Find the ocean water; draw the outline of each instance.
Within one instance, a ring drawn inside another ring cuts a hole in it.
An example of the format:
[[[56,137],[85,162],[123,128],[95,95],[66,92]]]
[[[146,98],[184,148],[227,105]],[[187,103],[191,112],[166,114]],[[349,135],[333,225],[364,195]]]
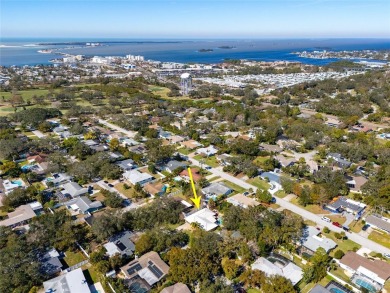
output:
[[[41,54],[36,51],[44,49],[60,48],[60,52],[72,54],[79,54],[87,56],[124,56],[128,54],[143,55],[146,59],[169,62],[194,63],[219,63],[226,59],[245,59],[261,61],[276,61],[280,60],[291,61],[297,61],[308,64],[324,65],[337,59],[318,59],[302,58],[290,53],[295,51],[331,50],[335,51],[350,50],[379,50],[390,49],[390,39],[269,39],[247,40],[147,40],[122,39],[0,39],[0,65],[5,66],[18,65],[16,66],[43,64],[51,64],[49,60],[60,56],[55,54]],[[93,47],[81,47],[76,45],[72,48],[68,45],[54,45],[49,43],[67,43],[70,42],[102,42],[105,46]],[[212,49],[212,52],[199,52],[200,49]],[[230,49],[218,48],[222,46],[234,47]]]

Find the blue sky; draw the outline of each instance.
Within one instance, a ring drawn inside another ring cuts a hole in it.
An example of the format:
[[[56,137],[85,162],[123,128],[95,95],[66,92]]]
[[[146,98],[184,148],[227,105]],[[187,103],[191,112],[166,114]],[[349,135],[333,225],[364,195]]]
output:
[[[140,38],[248,38],[333,37],[390,37],[390,0],[240,0],[121,0],[101,1],[87,0],[26,0],[0,0],[0,37],[95,37]]]

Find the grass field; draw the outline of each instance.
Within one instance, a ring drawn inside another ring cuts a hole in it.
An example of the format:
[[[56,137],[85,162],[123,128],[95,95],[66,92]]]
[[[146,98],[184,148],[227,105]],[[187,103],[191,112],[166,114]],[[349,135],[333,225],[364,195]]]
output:
[[[333,222],[337,222],[341,224],[342,226],[345,223],[346,219],[345,217],[338,215],[328,215],[330,216],[326,216]]]
[[[86,260],[86,258],[84,254],[80,251],[78,250],[74,252],[69,250],[65,252],[66,256],[64,259],[64,260],[67,264],[69,267],[79,263],[85,260]]]
[[[390,248],[390,236],[387,234],[383,232],[384,233],[374,230],[370,233],[370,234],[368,238],[373,241],[378,243],[388,248]]]
[[[229,181],[225,180],[223,181],[222,181],[226,186],[230,188],[239,193],[242,193],[246,191],[247,190]]]
[[[124,186],[125,183],[119,183],[114,186],[114,187],[117,191],[129,198],[133,198],[134,191],[133,187],[128,184],[130,187],[129,189],[125,189]]]
[[[349,228],[350,228],[352,232],[357,233],[359,233],[362,229],[362,228],[364,225],[361,220],[359,221],[354,221],[350,223]]]
[[[277,191],[274,195],[277,197],[282,198],[286,197],[287,194],[286,194],[284,190],[281,190]]]
[[[214,168],[219,166],[219,164],[215,156],[207,157],[207,158],[200,155],[197,155],[193,158],[203,163],[204,164],[208,165]]]
[[[299,204],[298,199],[299,198],[293,198],[290,202],[302,208],[303,208],[308,211],[315,214],[329,214],[329,212],[325,210],[324,210],[318,205],[311,205],[303,206]]]
[[[179,147],[178,152],[184,155],[187,155],[191,153],[192,151],[184,147],[181,148],[180,149]]]
[[[30,100],[31,100],[34,95],[39,96],[44,95],[42,96],[46,96],[49,92],[49,90],[47,89],[30,89],[32,90],[27,90],[17,91],[17,94],[22,96],[22,97],[26,102]],[[13,93],[9,92],[0,91],[0,96],[2,100],[3,95],[6,100],[7,100],[11,98]],[[54,92],[58,92],[58,90],[54,90]]]
[[[335,237],[335,233],[333,232],[327,233],[329,234],[324,233],[324,236],[331,239],[337,243],[337,247],[329,254],[333,257],[335,252],[336,251],[340,249],[341,250],[345,253],[349,251],[352,251],[355,247],[359,249],[360,247],[361,249],[361,245],[356,243],[351,240],[347,239],[346,240],[338,239]],[[346,236],[348,237],[348,232]]]
[[[82,267],[83,271],[84,274],[86,279],[89,284],[93,284],[96,283],[100,281],[99,274],[96,270],[91,264],[88,264]]]
[[[260,178],[261,177],[254,177],[256,178],[252,178],[248,180],[247,181],[247,182],[253,185],[262,190],[268,190],[270,186],[269,183],[268,183]]]

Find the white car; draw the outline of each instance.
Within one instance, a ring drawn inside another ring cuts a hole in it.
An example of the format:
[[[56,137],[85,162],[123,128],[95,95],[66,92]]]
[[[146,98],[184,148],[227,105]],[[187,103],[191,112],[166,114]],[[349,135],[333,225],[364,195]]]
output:
[[[329,223],[332,221],[327,217],[323,216],[322,218],[321,216],[321,219]]]
[[[390,258],[390,254],[387,253],[383,254],[385,256],[383,257]]]

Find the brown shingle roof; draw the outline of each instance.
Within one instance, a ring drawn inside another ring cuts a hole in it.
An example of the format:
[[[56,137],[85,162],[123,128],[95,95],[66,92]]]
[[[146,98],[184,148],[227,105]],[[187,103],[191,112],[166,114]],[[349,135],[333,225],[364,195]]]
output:
[[[373,261],[361,256],[354,252],[350,251],[348,251],[340,261],[343,264],[351,268],[356,271],[360,266],[376,274],[382,279],[387,280],[390,276],[390,264],[380,260],[373,260]]]

